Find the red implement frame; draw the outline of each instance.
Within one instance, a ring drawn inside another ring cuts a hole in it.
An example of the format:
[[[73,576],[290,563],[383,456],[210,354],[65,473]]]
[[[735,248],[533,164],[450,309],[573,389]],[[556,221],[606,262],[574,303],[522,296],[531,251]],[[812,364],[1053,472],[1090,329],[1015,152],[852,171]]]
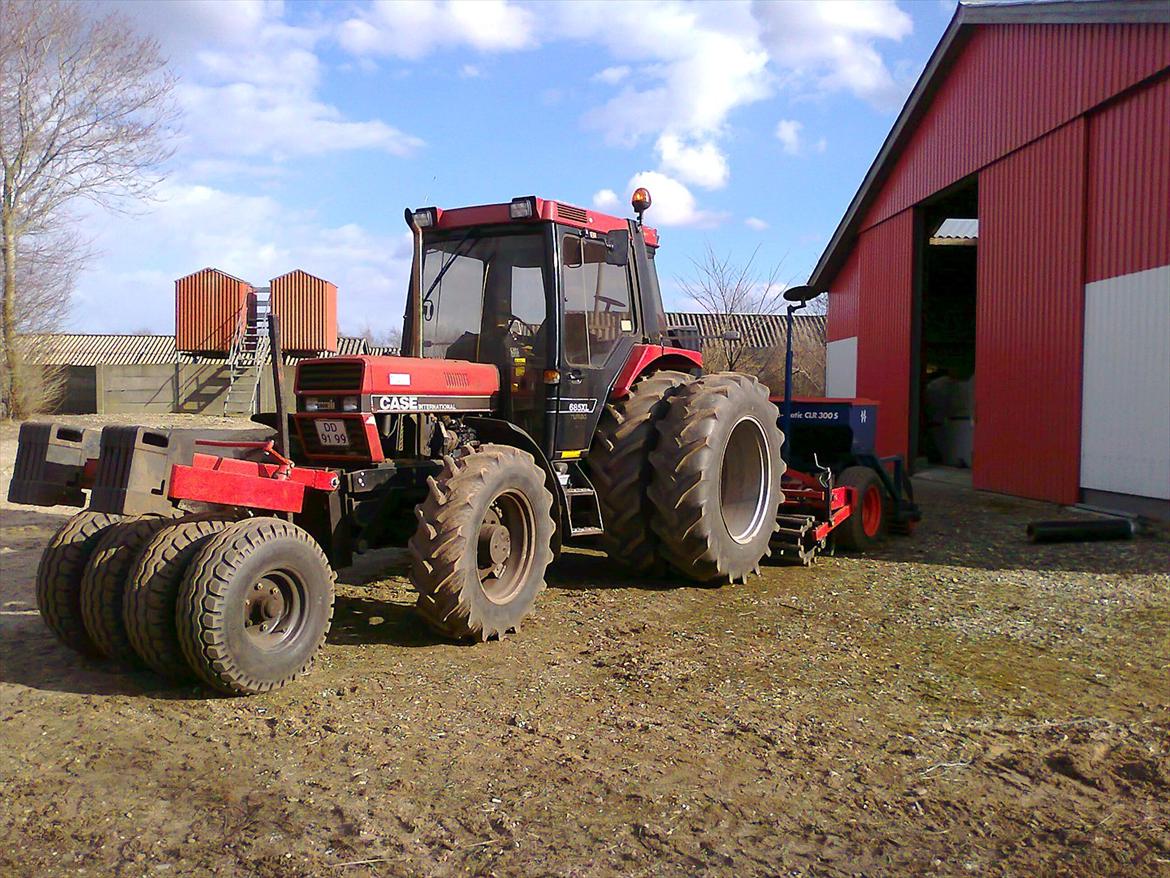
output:
[[[784,502],[780,508],[780,513],[796,513],[812,515],[819,520],[813,532],[814,538],[818,541],[824,540],[835,529],[859,510],[859,500],[856,490],[850,486],[835,486],[826,497],[826,489],[815,476],[796,470],[788,470],[784,475]]]
[[[335,471],[295,466],[292,462],[275,451],[273,442],[234,442],[197,439],[196,445],[258,449],[276,459],[276,463],[226,458],[208,454],[194,453],[191,465],[176,464],[172,468],[168,497],[175,500],[186,500],[280,512],[298,513],[302,511],[305,492],[309,490],[334,491],[339,487],[339,477]]]

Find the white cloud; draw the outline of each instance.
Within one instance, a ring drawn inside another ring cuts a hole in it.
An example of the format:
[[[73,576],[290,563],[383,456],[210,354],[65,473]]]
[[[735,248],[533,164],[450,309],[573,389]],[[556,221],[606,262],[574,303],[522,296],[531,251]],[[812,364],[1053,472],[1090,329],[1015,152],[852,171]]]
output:
[[[722,130],[728,114],[737,107],[762,99],[770,93],[766,54],[759,43],[749,7],[739,2],[705,5],[665,2],[654,5],[569,3],[556,5],[549,26],[557,38],[603,45],[624,66],[637,65],[637,75],[619,78],[620,91],[604,104],[586,113],[586,126],[602,132],[608,143],[630,146],[668,131],[687,138],[709,138]]]
[[[699,209],[693,195],[687,187],[677,180],[658,171],[643,171],[633,176],[626,187],[630,195],[637,187],[646,187],[651,193],[652,205],[646,219],[652,226],[687,226],[710,227],[717,225],[724,219],[724,215]]]
[[[673,134],[666,133],[659,138],[656,144],[661,170],[678,177],[685,182],[711,189],[721,188],[726,185],[730,172],[726,156],[711,140],[689,145]]]
[[[628,77],[631,71],[629,66],[621,65],[608,67],[595,74],[590,78],[594,81],[610,85],[615,85]]]
[[[477,78],[481,76],[481,70],[477,66],[470,64],[464,64],[459,71],[462,78]]]
[[[343,48],[356,55],[391,56],[411,60],[420,59],[436,49],[466,46],[481,52],[514,51],[535,45],[535,17],[530,10],[502,0],[412,0],[405,2],[377,0],[342,23],[337,30],[337,38]]]
[[[241,158],[282,160],[299,155],[317,155],[344,150],[373,149],[399,156],[410,155],[422,146],[422,140],[380,119],[350,120],[335,106],[319,98],[324,71],[316,49],[329,30],[321,26],[293,26],[284,21],[282,4],[257,0],[234,3],[180,1],[163,4],[115,2],[105,5],[131,17],[142,29],[158,39],[181,77],[175,96],[185,115],[179,159],[204,162],[203,169],[247,169]]]
[[[606,211],[615,211],[619,209],[621,205],[620,199],[612,189],[603,189],[594,194],[592,201],[593,205],[599,210]]]
[[[758,231],[763,231],[769,229],[769,223],[762,219],[755,217],[749,217],[744,220],[744,225],[753,230]]]
[[[776,137],[780,141],[785,153],[794,156],[804,155],[809,152],[824,153],[827,148],[827,142],[825,138],[821,138],[811,144],[807,143],[803,135],[804,128],[803,123],[796,120],[783,119],[778,122],[774,132]]]
[[[761,28],[760,38],[775,65],[792,76],[791,87],[819,92],[846,90],[884,109],[897,106],[904,96],[905,87],[894,79],[875,43],[879,40],[900,40],[912,32],[913,20],[892,0],[818,0],[804,3],[754,3],[753,13]]]
[[[775,135],[782,145],[785,152],[791,155],[799,155],[801,150],[801,132],[804,124],[795,120],[782,119],[776,124]]]

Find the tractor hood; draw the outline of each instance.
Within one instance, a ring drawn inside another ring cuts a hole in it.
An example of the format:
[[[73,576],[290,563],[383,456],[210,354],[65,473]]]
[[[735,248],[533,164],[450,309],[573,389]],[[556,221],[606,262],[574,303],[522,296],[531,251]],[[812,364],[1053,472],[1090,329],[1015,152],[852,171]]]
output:
[[[500,378],[496,366],[457,360],[412,358],[389,356],[360,356],[321,358],[302,361],[297,368],[296,393],[303,401],[310,398],[323,404],[316,410],[329,411],[327,401],[342,396],[357,396],[361,398],[360,410],[373,413],[394,412],[458,412],[491,410],[500,387]]]

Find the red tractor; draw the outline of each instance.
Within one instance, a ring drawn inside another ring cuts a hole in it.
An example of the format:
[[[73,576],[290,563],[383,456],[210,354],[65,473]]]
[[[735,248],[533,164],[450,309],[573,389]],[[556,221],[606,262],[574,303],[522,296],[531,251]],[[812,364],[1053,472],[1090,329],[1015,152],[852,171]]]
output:
[[[486,640],[517,628],[545,586],[545,572],[564,544],[595,537],[614,561],[635,572],[672,572],[703,583],[743,581],[769,553],[782,498],[783,438],[768,390],[750,375],[702,372],[697,330],[666,325],[654,264],[658,235],[641,223],[650,195],[639,189],[633,201],[635,221],[533,197],[477,207],[407,211],[415,246],[401,357],[337,357],[303,361],[296,370],[296,412],[258,417],[276,430],[274,438],[255,443],[129,426],[82,431],[57,424],[24,424],[9,499],[22,503],[87,505],[52,538],[37,573],[37,597],[44,620],[62,641],[79,651],[143,663],[170,676],[190,675],[231,694],[270,691],[306,671],[327,634],[333,612],[334,569],[350,564],[354,551],[407,544],[420,616],[437,632],[453,639]]]

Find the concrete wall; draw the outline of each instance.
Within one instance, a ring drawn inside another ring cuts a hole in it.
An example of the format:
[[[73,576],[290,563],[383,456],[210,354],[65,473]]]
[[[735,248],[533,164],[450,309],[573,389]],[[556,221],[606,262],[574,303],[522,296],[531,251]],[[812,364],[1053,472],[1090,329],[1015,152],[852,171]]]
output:
[[[90,366],[62,366],[64,382],[63,395],[56,407],[56,412],[62,414],[85,414],[97,412],[96,403],[97,384],[96,367]],[[59,367],[48,367],[54,369]]]
[[[229,385],[229,374],[226,365],[174,364],[166,365],[66,366],[65,394],[56,411],[62,414],[82,414],[183,413],[222,416]],[[258,395],[261,412],[275,410],[275,397],[270,367],[263,372]],[[289,411],[294,407],[293,389],[296,367],[287,365],[284,370],[284,396]]]
[[[97,389],[97,414],[128,413],[170,413],[175,411],[177,395],[175,365],[121,365],[96,367]]]

